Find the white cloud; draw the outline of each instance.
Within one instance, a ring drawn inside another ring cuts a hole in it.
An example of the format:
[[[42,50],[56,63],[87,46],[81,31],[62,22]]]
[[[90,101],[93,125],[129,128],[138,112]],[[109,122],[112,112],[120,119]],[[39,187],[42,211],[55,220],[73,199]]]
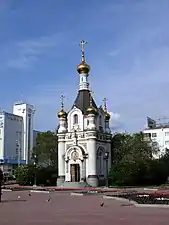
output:
[[[39,57],[49,49],[49,48],[56,47],[59,45],[65,36],[66,35],[62,33],[59,33],[49,36],[40,37],[36,39],[31,39],[14,43],[15,52],[14,57],[9,60],[8,62],[8,66],[12,68],[21,69],[26,69],[30,67],[37,61],[38,61]]]
[[[112,122],[113,121],[115,121],[120,119],[120,114],[112,112],[110,112]]]

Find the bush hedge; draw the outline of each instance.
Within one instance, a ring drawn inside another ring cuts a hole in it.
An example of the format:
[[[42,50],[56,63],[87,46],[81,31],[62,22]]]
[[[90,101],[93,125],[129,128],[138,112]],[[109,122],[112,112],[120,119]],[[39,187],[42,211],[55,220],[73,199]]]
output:
[[[36,167],[33,165],[22,165],[15,170],[15,175],[17,183],[20,185],[26,186],[33,185],[36,183],[36,185],[47,186],[51,186],[56,185],[57,173],[56,169],[49,167],[45,168],[41,167]]]

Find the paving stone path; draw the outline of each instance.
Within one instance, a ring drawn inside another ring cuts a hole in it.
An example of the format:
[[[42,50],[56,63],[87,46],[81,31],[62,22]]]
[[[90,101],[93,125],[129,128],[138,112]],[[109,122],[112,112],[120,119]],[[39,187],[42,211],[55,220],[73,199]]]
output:
[[[99,195],[79,196],[71,196],[70,193],[64,192],[66,193],[53,192],[49,194],[47,193],[31,193],[30,197],[28,191],[18,191],[16,192],[4,192],[2,198],[2,203],[0,203],[0,225],[11,225],[15,224],[20,225],[35,225],[39,224],[43,225],[52,225],[56,224],[73,225],[79,224],[84,225],[105,225],[109,224],[126,225],[151,225],[149,224],[158,225],[168,225],[168,221],[169,209],[149,208],[138,208],[129,205],[125,205],[118,201],[109,199],[105,199],[105,206],[100,208],[101,198]]]

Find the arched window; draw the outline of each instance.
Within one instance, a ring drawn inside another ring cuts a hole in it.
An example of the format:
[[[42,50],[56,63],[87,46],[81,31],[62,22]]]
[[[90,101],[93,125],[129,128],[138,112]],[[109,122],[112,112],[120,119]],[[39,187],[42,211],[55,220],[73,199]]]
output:
[[[99,119],[99,126],[102,126],[102,118],[100,114]]]
[[[99,146],[97,153],[97,169],[99,176],[103,176],[104,174],[104,148],[100,147]]]
[[[78,124],[78,115],[76,113],[73,118],[73,124]]]
[[[89,124],[89,120],[87,120],[87,127]]]

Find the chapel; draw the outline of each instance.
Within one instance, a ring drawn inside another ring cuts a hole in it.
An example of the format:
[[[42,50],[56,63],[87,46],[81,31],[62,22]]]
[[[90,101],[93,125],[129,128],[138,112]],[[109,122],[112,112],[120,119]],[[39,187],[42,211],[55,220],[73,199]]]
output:
[[[107,110],[107,103],[105,97],[103,106],[98,107],[93,97],[92,91],[89,86],[89,79],[90,66],[86,63],[84,47],[86,43],[83,39],[81,42],[81,63],[77,66],[77,70],[79,77],[79,88],[76,99],[75,99],[70,110],[67,113],[64,108],[63,95],[61,97],[61,108],[58,113],[59,125],[57,134],[58,138],[58,173],[57,186],[64,187],[96,187],[107,184],[109,170],[111,166],[111,131],[109,126],[110,116]]]

